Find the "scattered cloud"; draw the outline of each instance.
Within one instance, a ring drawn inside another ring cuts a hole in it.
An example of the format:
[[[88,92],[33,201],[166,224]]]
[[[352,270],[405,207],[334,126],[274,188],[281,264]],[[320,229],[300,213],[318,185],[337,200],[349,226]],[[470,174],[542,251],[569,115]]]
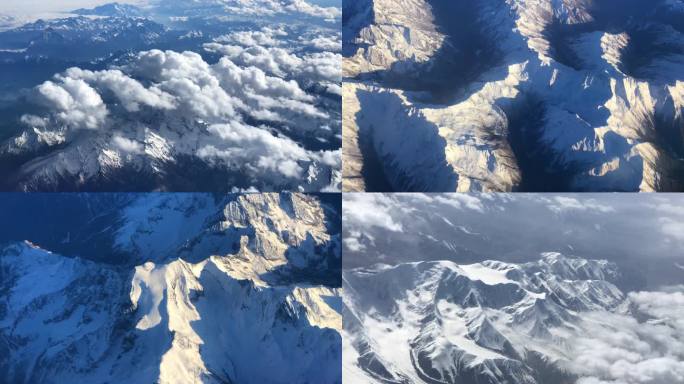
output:
[[[341,40],[341,36],[318,36],[310,40],[309,44],[314,47],[320,50],[328,51],[333,52],[341,52],[342,48]]]
[[[345,196],[343,207],[343,215],[350,228],[363,228],[380,227],[395,232],[399,232],[403,230],[402,223],[393,217],[395,210],[398,209],[398,205],[394,199],[388,195],[378,194],[350,194]]]
[[[450,194],[448,195],[439,195],[435,197],[435,201],[444,204],[449,205],[455,208],[460,209],[467,208],[475,211],[484,212],[484,207],[481,200],[478,196],[469,194]]]
[[[576,198],[568,196],[556,196],[547,200],[548,204],[548,208],[555,212],[560,213],[572,211],[594,211],[604,213],[613,212],[614,208],[608,205],[600,204],[596,199],[584,199],[580,200]]]
[[[354,232],[344,238],[343,241],[346,249],[353,252],[358,252],[366,250],[366,246],[360,242],[361,233],[357,232]]]
[[[267,73],[280,77],[295,77],[315,81],[324,81],[340,83],[342,79],[341,70],[342,55],[331,52],[318,52],[305,55],[301,57],[283,48],[275,47],[226,45],[215,42],[205,44],[204,48],[208,51],[222,54],[238,65],[255,67]]]
[[[49,146],[77,139],[75,131],[85,129],[102,133],[98,141],[109,141],[105,148],[107,155],[98,157],[119,167],[136,156],[149,156],[172,162],[176,153],[193,155],[209,164],[240,172],[256,185],[262,180],[273,178],[269,185],[284,185],[286,180],[312,182],[321,179],[334,179],[320,188],[339,189],[339,176],[334,170],[341,168],[340,151],[334,148],[312,150],[305,147],[300,137],[329,143],[339,132],[342,123],[334,110],[336,102],[328,100],[324,93],[341,95],[341,55],[331,52],[312,52],[307,48],[290,44],[289,33],[282,25],[252,31],[238,31],[218,37],[215,42],[205,45],[205,49],[221,55],[217,61],[207,62],[199,53],[155,50],[137,52],[127,64],[98,71],[72,67],[35,88],[31,100],[43,108],[22,117],[21,121],[27,128],[7,151],[17,153],[30,147],[27,143],[36,142]]]
[[[125,67],[127,74],[120,70],[89,71],[76,68],[72,68],[55,77],[55,81],[48,81],[38,87],[35,100],[52,111],[50,117],[73,128],[97,129],[106,125],[107,118],[119,104],[127,112],[139,112],[142,107],[168,111],[213,122],[222,122],[229,118],[236,119],[240,117],[240,112],[260,120],[297,123],[297,114],[301,121],[311,118],[326,119],[329,115],[314,105],[315,97],[303,90],[296,81],[268,75],[256,66],[239,66],[227,57],[221,58],[218,63],[210,65],[197,53],[152,50],[139,53],[134,61]],[[33,125],[43,124],[46,120],[37,116],[26,116],[23,122]],[[112,94],[113,98],[103,101],[103,96]],[[150,85],[146,87],[137,79],[141,79]]]
[[[255,170],[272,172],[286,177],[295,178],[301,177],[304,171],[300,162],[305,160],[312,161],[318,161],[330,166],[337,166],[339,162],[339,153],[334,154],[332,158],[322,154],[310,153],[289,139],[275,136],[266,130],[249,126],[236,122],[212,125],[207,129],[221,140],[202,146],[197,153],[199,157],[212,162],[221,162],[233,168],[245,168],[249,170]]]
[[[144,150],[144,146],[140,143],[130,139],[117,135],[113,137],[112,142],[115,147],[126,153],[137,154],[141,154]]]
[[[119,100],[127,112],[136,112],[140,110],[141,105],[147,106],[160,109],[172,109],[176,108],[175,99],[172,95],[163,91],[156,85],[146,88],[139,82],[131,78],[119,70],[107,70],[95,72],[76,68],[71,68],[66,71],[64,76],[58,75],[58,79],[62,81],[67,81],[70,79],[81,80],[95,85],[102,89],[110,90]]]
[[[324,7],[310,3],[304,0],[215,0],[224,5],[225,10],[234,14],[249,15],[271,16],[281,14],[301,14],[331,20],[341,19],[342,13],[340,7]]]
[[[239,31],[217,37],[214,41],[221,43],[231,43],[246,46],[275,46],[280,45],[280,37],[287,36],[288,34],[282,26],[276,28],[264,27],[260,30],[256,30]]]
[[[671,218],[667,217],[660,218],[661,229],[664,235],[672,239],[682,242],[684,242],[684,221]]]

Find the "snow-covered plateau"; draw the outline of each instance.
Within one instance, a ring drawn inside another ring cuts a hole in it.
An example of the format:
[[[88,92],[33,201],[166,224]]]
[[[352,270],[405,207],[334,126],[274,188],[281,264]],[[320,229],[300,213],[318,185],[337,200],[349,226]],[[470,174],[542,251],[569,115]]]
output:
[[[22,198],[34,205],[65,203],[88,224],[73,222],[44,216],[41,224],[32,226],[35,240],[11,241],[0,250],[0,383],[223,383],[341,383],[341,261],[339,203],[333,197],[292,194],[257,194],[222,197],[194,194],[90,195],[73,196]],[[53,228],[40,234],[38,228]]]
[[[428,191],[433,192],[504,191],[684,191],[684,0],[365,0],[345,2],[343,9],[343,191]]]

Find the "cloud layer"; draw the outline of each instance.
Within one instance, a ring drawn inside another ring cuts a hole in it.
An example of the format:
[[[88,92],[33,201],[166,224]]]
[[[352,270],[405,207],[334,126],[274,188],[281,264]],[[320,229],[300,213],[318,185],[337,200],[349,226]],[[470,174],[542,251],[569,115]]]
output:
[[[6,151],[11,154],[34,150],[35,145],[51,147],[56,144],[71,143],[73,150],[82,153],[104,143],[103,154],[84,177],[92,176],[106,167],[120,167],[142,156],[152,160],[172,161],[177,154],[194,156],[207,164],[238,174],[242,173],[258,190],[262,184],[276,188],[339,189],[340,150],[333,143],[341,134],[339,89],[341,80],[341,57],[338,53],[318,50],[309,44],[300,47],[283,25],[250,30],[239,30],[223,35],[203,47],[208,52],[219,55],[216,61],[209,62],[198,53],[155,50],[138,52],[124,65],[97,71],[71,68],[35,88],[31,97],[41,108],[20,120],[27,128],[20,138],[15,138]],[[79,172],[64,165],[49,165],[56,173]],[[90,132],[88,142],[78,141],[86,131]],[[308,148],[307,141],[319,141],[315,149]]]
[[[169,9],[178,11],[186,9],[192,11],[206,7],[210,7],[215,8],[228,15],[257,16],[265,17],[272,16],[290,15],[320,18],[329,21],[335,21],[340,19],[342,14],[340,7],[326,7],[313,4],[304,0],[197,0],[190,2],[186,0],[152,0],[151,3],[168,10]]]
[[[587,258],[605,258],[617,263],[630,276],[624,280],[627,289],[652,289],[664,284],[676,284],[684,279],[681,269],[673,266],[677,262],[681,263],[681,250],[684,245],[681,224],[684,220],[684,210],[676,208],[684,204],[684,197],[675,195],[565,194],[556,196],[544,194],[394,194],[368,197],[373,200],[363,204],[347,200],[363,198],[345,196],[345,239],[355,238],[363,247],[348,248],[345,259],[346,266],[363,266],[376,263],[375,257],[386,255],[388,264],[424,260],[452,260],[456,262],[473,262],[495,259],[505,261],[535,260],[541,253],[551,251]],[[389,216],[394,224],[402,226],[401,234],[391,230],[392,226],[382,226],[369,215]]]
[[[572,350],[573,354],[569,368],[580,377],[578,384],[667,384],[684,382],[684,287],[677,287],[672,291],[631,293],[628,298],[632,304],[633,314],[622,315],[603,313],[591,314],[586,320],[585,334],[573,340]]]

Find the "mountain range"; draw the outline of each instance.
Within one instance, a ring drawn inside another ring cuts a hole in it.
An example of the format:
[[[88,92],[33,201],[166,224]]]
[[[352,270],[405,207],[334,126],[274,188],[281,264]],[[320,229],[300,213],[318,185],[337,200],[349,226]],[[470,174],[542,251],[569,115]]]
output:
[[[663,325],[675,333],[677,328],[667,316],[659,319],[647,314],[634,304],[632,297],[615,286],[621,277],[616,265],[606,261],[575,258],[556,253],[545,253],[536,261],[518,264],[490,261],[472,264],[458,264],[448,261],[415,262],[390,266],[380,264],[374,267],[345,270],[343,298],[344,306],[344,381],[351,383],[463,383],[492,384],[499,383],[532,384],[623,381],[577,381],[583,377],[575,365],[582,350],[575,342],[597,331],[610,340],[611,332],[620,332],[631,327],[643,327],[646,334],[647,323]],[[613,323],[618,316],[631,316],[634,320],[622,329]],[[610,351],[596,339],[596,359]],[[635,345],[625,335],[625,350]],[[616,361],[621,351],[616,347],[614,351]],[[634,378],[634,383],[650,382]],[[636,365],[637,357],[627,359]]]
[[[339,8],[314,6],[304,1],[267,2],[256,0],[251,5],[244,2],[210,0],[195,2],[155,2],[143,8],[115,3],[73,11],[61,18],[42,19],[0,32],[0,189],[8,191],[152,191],[196,192],[285,191],[323,192],[341,190],[341,97]],[[260,14],[239,15],[236,9]]]
[[[684,117],[684,2],[677,0],[543,0],[539,1],[509,0],[442,1],[436,0],[366,0],[345,3],[343,32],[344,57],[344,189],[350,191],[428,191],[432,192],[505,191],[538,192],[599,191],[684,191]]]
[[[71,208],[73,220],[60,220],[61,214],[45,214],[37,227],[26,222],[8,223],[13,216],[4,216],[2,226],[15,228],[4,231],[0,262],[0,382],[12,383],[115,382],[144,383],[202,382],[207,383],[341,383],[341,329],[339,203],[331,196],[313,196],[294,194],[232,195],[228,197],[188,194],[103,195],[61,195],[32,199],[16,194],[13,206],[51,204]],[[24,235],[25,241],[12,240]]]

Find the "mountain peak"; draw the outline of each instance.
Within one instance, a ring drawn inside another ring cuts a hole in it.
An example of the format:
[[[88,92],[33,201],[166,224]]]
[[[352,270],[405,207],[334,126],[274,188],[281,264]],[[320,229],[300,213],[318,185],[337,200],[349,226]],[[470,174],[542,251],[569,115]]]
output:
[[[113,2],[89,9],[83,8],[72,11],[73,14],[88,16],[103,16],[110,17],[114,16],[121,17],[141,17],[145,15],[142,9],[136,6],[128,4],[122,4],[117,2]]]
[[[465,382],[477,382],[476,377],[488,376],[494,382],[525,384],[534,383],[534,368],[527,365],[526,358],[529,352],[538,352],[554,361],[563,358],[562,337],[576,328],[579,312],[595,310],[614,310],[625,300],[625,296],[610,280],[617,272],[613,264],[602,261],[572,258],[557,253],[544,253],[538,260],[520,264],[492,261],[463,265],[448,261],[435,261],[401,264],[394,267],[383,266],[372,269],[349,270],[344,272],[344,302],[349,314],[357,321],[350,329],[352,345],[363,346],[363,354],[375,356],[372,364],[359,357],[356,368],[345,367],[345,370],[362,370],[391,381],[400,376],[416,382],[451,382],[456,377]],[[399,342],[406,342],[412,354],[410,362],[397,359],[394,352]],[[392,324],[391,329],[380,324]]]
[[[287,193],[217,196],[209,194],[159,194],[118,195],[101,194],[51,197],[49,206],[60,213],[41,215],[49,231],[32,220],[17,232],[31,234],[40,240],[12,242],[0,252],[0,361],[5,382],[124,382],[131,383],[211,382],[339,383],[341,351],[340,331],[342,324],[339,285],[340,252],[339,233],[329,233],[324,203],[314,195],[291,196]],[[28,202],[45,209],[34,197]],[[130,257],[123,262],[117,260],[122,254]],[[60,250],[54,254],[43,248]],[[69,220],[60,212],[69,212]]]

